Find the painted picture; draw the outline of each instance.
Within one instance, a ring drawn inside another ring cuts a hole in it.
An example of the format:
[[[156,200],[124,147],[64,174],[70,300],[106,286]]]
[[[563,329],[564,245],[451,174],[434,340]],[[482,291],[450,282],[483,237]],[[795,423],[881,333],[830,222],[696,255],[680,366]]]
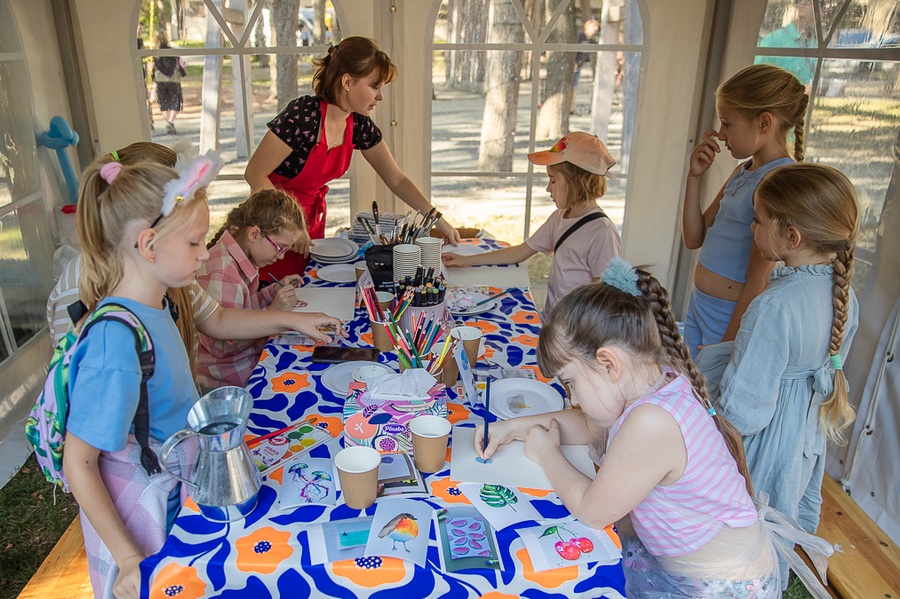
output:
[[[621,558],[621,553],[605,532],[592,529],[575,519],[524,529],[517,531],[524,543],[532,562],[535,571],[539,571],[583,563],[591,563],[612,564]]]
[[[315,565],[363,557],[373,518],[367,517],[348,519],[308,525],[307,530],[309,541],[311,564]]]
[[[488,521],[473,506],[453,506],[437,512],[437,523],[439,550],[442,570],[449,572],[478,568],[501,569],[501,564],[495,532]]]
[[[458,488],[481,514],[496,530],[501,530],[511,525],[526,521],[536,521],[542,519],[539,513],[533,506],[526,496],[515,487],[496,484],[470,483],[459,483]]]
[[[309,504],[336,505],[336,487],[335,480],[336,476],[330,459],[322,458],[310,458],[305,456],[286,465],[279,494],[281,509],[287,509]]]
[[[426,563],[428,543],[433,510],[431,506],[424,502],[407,499],[394,499],[379,500],[366,546],[366,556],[379,556],[396,557],[424,567]]]

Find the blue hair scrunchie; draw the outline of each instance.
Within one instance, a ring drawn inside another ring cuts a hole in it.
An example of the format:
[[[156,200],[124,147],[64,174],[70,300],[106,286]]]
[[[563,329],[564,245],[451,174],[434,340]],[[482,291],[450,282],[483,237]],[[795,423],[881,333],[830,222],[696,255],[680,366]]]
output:
[[[641,296],[642,294],[637,285],[639,277],[635,269],[626,261],[619,257],[615,257],[608,263],[607,267],[600,277],[600,281],[632,296]]]
[[[830,356],[830,361],[834,369],[838,371],[842,370],[843,365],[841,356],[838,354]]]

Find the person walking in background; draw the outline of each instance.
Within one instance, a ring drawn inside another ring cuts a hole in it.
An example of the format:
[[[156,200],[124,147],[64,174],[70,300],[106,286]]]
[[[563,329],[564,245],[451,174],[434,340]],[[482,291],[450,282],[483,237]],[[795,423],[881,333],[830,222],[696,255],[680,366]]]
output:
[[[156,83],[157,97],[160,107],[166,121],[167,134],[177,135],[174,121],[178,113],[183,110],[183,96],[181,79],[187,76],[183,59],[176,56],[160,56],[155,59],[153,65],[153,78]],[[157,34],[157,41],[158,49],[162,50],[171,48],[168,36],[163,30]]]

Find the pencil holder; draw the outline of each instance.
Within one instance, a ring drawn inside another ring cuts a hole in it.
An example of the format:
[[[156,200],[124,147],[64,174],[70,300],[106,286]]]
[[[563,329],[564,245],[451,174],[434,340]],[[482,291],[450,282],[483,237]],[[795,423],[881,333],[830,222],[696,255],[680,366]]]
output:
[[[365,260],[376,291],[394,291],[394,285],[393,266],[394,262],[393,255],[393,246],[387,245],[373,245],[365,251]]]
[[[373,344],[376,349],[383,352],[392,351],[394,347],[389,334],[384,323],[370,320],[370,323],[373,334]]]
[[[432,319],[438,322],[446,322],[451,319],[449,312],[446,312],[446,301],[436,304],[437,305],[417,307],[409,305],[401,315],[398,323],[402,329],[412,331],[414,328],[413,322],[425,322]]]

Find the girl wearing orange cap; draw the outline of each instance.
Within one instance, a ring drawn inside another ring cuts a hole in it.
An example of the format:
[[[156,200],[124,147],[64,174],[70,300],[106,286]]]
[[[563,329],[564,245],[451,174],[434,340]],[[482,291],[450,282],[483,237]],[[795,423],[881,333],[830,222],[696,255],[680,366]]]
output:
[[[595,136],[581,132],[572,132],[561,139],[549,150],[529,154],[528,159],[534,164],[545,165],[549,179],[547,190],[557,208],[540,228],[522,244],[478,255],[461,255],[450,253],[444,255],[444,264],[453,267],[493,264],[511,264],[523,262],[538,252],[554,255],[549,277],[547,299],[542,314],[542,318],[561,296],[580,285],[596,282],[610,260],[620,254],[621,239],[615,225],[597,205],[597,199],[605,193],[607,185],[605,175],[615,163],[604,144]]]

